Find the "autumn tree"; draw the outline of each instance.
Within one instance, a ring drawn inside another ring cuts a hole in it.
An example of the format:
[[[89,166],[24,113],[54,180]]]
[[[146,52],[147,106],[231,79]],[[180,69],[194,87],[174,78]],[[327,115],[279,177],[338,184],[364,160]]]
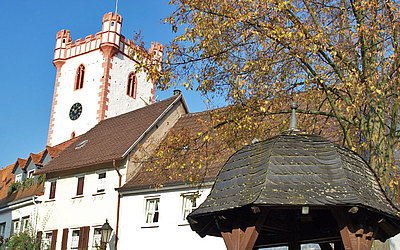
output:
[[[158,84],[161,90],[180,83],[189,89],[195,89],[210,98],[221,96],[230,104],[227,112],[229,119],[218,118],[221,124],[232,122],[236,127],[245,126],[254,134],[266,130],[265,136],[269,136],[271,131],[268,127],[278,114],[286,112],[291,99],[300,103],[300,113],[305,113],[301,128],[308,132],[326,133],[335,130],[335,136],[340,138],[341,143],[361,154],[375,171],[382,184],[394,190],[397,185],[397,171],[399,127],[399,33],[399,1],[394,0],[372,1],[351,0],[170,0],[176,10],[164,21],[171,26],[177,37],[165,47],[164,60],[141,65]]]

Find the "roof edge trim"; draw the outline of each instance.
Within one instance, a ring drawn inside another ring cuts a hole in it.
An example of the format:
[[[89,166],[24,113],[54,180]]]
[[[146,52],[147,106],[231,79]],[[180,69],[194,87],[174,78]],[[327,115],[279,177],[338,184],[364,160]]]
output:
[[[149,193],[165,191],[174,190],[178,191],[183,189],[187,189],[188,187],[194,189],[198,189],[200,188],[198,186],[192,187],[181,182],[180,182],[172,184],[168,185],[167,185],[163,187],[157,188],[146,186],[142,186],[133,188],[126,188],[128,187],[123,188],[119,188],[117,191],[122,195],[133,195],[138,194]],[[200,189],[204,189],[211,188],[213,184],[213,181],[207,181],[203,182],[201,187]]]

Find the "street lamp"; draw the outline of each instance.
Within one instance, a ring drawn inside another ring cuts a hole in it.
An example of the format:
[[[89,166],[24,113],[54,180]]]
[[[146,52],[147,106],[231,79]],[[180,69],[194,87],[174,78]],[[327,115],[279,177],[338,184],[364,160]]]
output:
[[[112,228],[109,224],[107,218],[106,221],[101,228],[101,241],[102,249],[106,250],[106,246],[109,241],[113,230]]]

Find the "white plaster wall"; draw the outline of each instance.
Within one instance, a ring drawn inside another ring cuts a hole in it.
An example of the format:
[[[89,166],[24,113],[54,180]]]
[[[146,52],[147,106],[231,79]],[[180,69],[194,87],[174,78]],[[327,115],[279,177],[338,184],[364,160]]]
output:
[[[110,91],[108,95],[109,100],[108,105],[108,109],[106,113],[107,118],[113,117],[145,106],[147,101],[149,105],[152,96],[151,91],[153,87],[152,81],[146,81],[146,75],[143,71],[137,74],[137,84],[138,82],[136,98],[135,99],[127,95],[127,86],[129,73],[134,72],[136,67],[136,63],[128,57],[118,52],[113,58],[112,63],[112,68],[110,71],[111,80],[110,78]]]
[[[40,209],[40,218],[38,226],[39,230],[44,232],[58,229],[57,242],[57,249],[61,248],[63,228],[69,228],[68,245],[68,250],[71,242],[71,229],[86,226],[90,226],[89,239],[89,249],[92,249],[93,235],[93,226],[100,226],[104,224],[107,218],[112,228],[116,229],[117,193],[114,189],[118,187],[119,181],[119,177],[116,171],[111,168],[106,169],[106,182],[105,193],[101,195],[93,195],[97,193],[98,173],[103,171],[86,173],[84,182],[83,197],[79,198],[72,198],[76,197],[77,183],[77,176],[70,176],[57,179],[55,199],[49,201],[50,185],[50,180],[45,182],[45,191],[44,195],[40,197],[43,202]],[[119,170],[123,176],[122,183],[125,183],[125,167]]]
[[[5,238],[11,237],[10,236],[11,232],[12,220],[21,219],[24,217],[29,216],[30,218],[30,223],[31,229],[35,232],[37,225],[37,218],[38,212],[37,208],[39,207],[32,202],[32,198],[28,201],[19,203],[11,206],[7,208],[0,209],[0,223],[6,222],[5,234]]]
[[[223,239],[218,237],[207,236],[202,238],[190,229],[189,223],[181,221],[182,201],[181,194],[186,192],[197,191],[197,189],[191,189],[188,187],[187,189],[168,191],[147,192],[149,193],[124,195],[121,200],[120,223],[120,234],[119,249],[132,249],[132,242],[134,242],[135,249],[144,249],[148,250],[155,249],[168,249],[181,250],[191,249],[196,250],[211,249],[215,250],[222,249],[226,249]],[[144,222],[145,212],[145,197],[160,196],[159,215],[159,222],[157,227],[146,227]],[[211,189],[200,190],[200,195],[199,204],[204,201]]]
[[[70,139],[71,133],[75,132],[76,136],[84,133],[97,124],[97,111],[99,107],[98,101],[99,99],[98,95],[100,90],[101,79],[104,71],[102,67],[104,60],[103,56],[100,50],[96,50],[89,53],[66,60],[65,64],[61,67],[61,75],[59,79],[60,84],[57,90],[57,104],[54,108],[54,123],[51,145],[56,145]],[[83,88],[78,90],[74,90],[76,71],[80,64],[85,65],[85,72]],[[72,105],[78,102],[82,104],[82,115],[76,120],[72,121],[69,117],[69,112]]]

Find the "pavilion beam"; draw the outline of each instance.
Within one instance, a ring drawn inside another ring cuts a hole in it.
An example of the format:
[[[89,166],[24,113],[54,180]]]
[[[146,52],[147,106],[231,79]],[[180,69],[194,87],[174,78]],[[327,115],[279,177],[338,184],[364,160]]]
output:
[[[321,249],[322,250],[333,250],[330,244],[328,243],[320,243],[319,245]]]

